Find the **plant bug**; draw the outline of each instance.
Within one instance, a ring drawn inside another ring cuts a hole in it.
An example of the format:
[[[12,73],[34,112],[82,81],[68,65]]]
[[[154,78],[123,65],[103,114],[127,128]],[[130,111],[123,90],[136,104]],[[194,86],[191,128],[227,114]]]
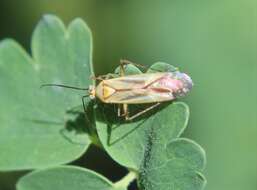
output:
[[[97,98],[104,103],[111,104],[118,104],[118,116],[124,116],[126,120],[132,120],[139,116],[156,107],[162,103],[162,102],[169,101],[185,96],[191,89],[193,85],[192,79],[188,75],[177,70],[170,72],[164,72],[144,73],[132,75],[125,75],[125,65],[132,64],[136,66],[141,66],[126,60],[121,60],[120,71],[120,76],[114,77],[111,75],[105,75],[93,78],[100,81],[98,85],[94,86],[89,86],[89,88],[80,88],[63,85],[55,84],[46,84],[41,86],[56,86],[70,88],[80,90],[88,90],[88,95],[83,96],[82,100],[85,111],[85,107],[84,98],[89,97],[93,99]],[[130,117],[129,112],[128,105],[133,104],[149,104],[154,102],[154,104],[144,110],[137,113],[131,116]]]

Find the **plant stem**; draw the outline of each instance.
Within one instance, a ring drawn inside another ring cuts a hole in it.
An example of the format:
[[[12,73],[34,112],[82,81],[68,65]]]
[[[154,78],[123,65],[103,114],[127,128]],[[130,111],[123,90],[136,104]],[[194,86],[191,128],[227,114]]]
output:
[[[134,171],[129,171],[129,173],[124,177],[120,180],[115,183],[114,182],[114,187],[117,188],[127,188],[130,184],[132,182],[137,178],[137,173]]]

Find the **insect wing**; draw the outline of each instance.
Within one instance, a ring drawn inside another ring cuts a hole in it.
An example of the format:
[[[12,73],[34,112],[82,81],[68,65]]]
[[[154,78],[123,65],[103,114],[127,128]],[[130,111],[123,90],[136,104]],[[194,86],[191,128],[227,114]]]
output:
[[[104,81],[105,85],[109,86],[118,91],[118,90],[133,89],[138,89],[143,88],[152,83],[165,76],[165,73],[150,73],[148,74],[129,75],[128,76],[120,77],[112,79],[106,80]]]
[[[167,73],[150,73],[152,74],[147,74],[133,75],[122,77],[108,80],[104,81],[106,88],[111,88],[115,89],[115,91],[112,95],[105,99],[105,103],[134,104],[150,103],[166,101],[174,99],[174,97],[170,91],[159,91],[155,89],[148,88],[148,86],[150,86],[159,80],[167,75]]]
[[[131,89],[133,90],[125,91],[116,91],[112,96],[108,97],[105,101],[107,103],[129,104],[139,104],[148,103],[161,102],[170,100],[174,99],[174,95],[173,97],[172,93],[160,93],[153,91],[149,89]]]

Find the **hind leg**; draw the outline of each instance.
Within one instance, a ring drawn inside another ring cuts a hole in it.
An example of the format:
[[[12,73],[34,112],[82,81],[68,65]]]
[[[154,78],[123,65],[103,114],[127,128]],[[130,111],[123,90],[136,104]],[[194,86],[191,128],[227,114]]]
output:
[[[129,65],[130,64],[135,66],[140,67],[146,70],[148,68],[146,66],[139,64],[135,63],[125,59],[121,59],[120,62],[120,76],[124,76],[125,74],[125,65]]]
[[[157,103],[139,112],[130,117],[129,116],[128,114],[127,117],[124,118],[127,120],[132,120],[136,118],[149,111],[160,105],[162,103],[158,102],[160,103]]]

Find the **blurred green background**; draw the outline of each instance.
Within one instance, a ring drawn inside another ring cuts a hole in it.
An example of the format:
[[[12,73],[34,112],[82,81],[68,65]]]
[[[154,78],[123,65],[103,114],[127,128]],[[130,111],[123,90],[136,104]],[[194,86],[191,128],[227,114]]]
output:
[[[75,17],[82,17],[88,24],[92,30],[94,38],[94,62],[96,73],[101,74],[112,71],[119,63],[119,58],[125,58],[141,64],[151,64],[157,61],[163,61],[174,65],[192,76],[195,86],[191,94],[184,100],[189,104],[191,111],[189,126],[184,135],[193,139],[204,147],[207,153],[208,164],[205,172],[208,182],[206,190],[257,190],[257,184],[257,56],[257,1],[251,0],[195,0],[191,1],[181,0],[72,0],[53,1],[47,0],[30,1],[26,0],[20,1],[16,0],[7,1],[3,0],[0,4],[0,40],[9,37],[14,38],[30,52],[30,39],[33,29],[43,14],[54,13],[67,23]],[[8,189],[19,174],[0,174],[0,190]]]

